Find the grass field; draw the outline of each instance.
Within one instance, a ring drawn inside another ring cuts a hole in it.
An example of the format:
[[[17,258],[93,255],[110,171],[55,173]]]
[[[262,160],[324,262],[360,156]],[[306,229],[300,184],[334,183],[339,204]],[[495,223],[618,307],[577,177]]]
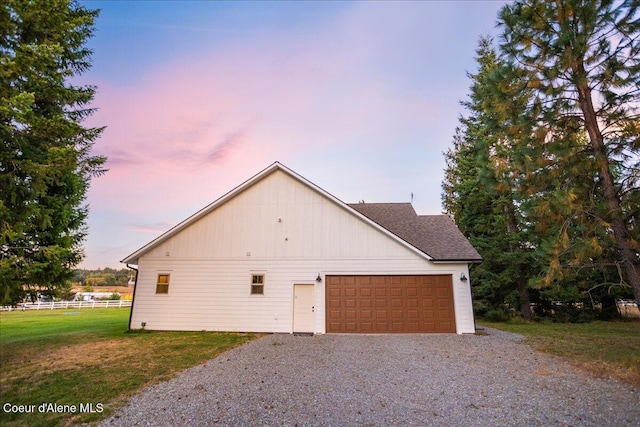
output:
[[[640,321],[617,321],[609,322],[597,321],[589,323],[575,324],[526,322],[521,321],[501,323],[490,322],[479,320],[477,325],[490,327],[520,334],[526,336],[526,342],[531,345],[537,350],[562,357],[574,365],[596,375],[619,379],[640,387]]]
[[[0,405],[0,426],[51,426],[94,421],[108,416],[137,390],[146,385],[167,380],[186,368],[199,364],[251,339],[254,335],[210,332],[126,332],[129,316],[129,308],[54,310],[0,313]],[[62,406],[39,406],[43,403]],[[18,412],[22,409],[33,412]]]

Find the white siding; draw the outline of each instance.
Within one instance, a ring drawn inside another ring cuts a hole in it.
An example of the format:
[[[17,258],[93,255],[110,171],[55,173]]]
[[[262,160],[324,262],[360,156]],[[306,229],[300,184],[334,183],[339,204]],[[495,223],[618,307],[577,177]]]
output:
[[[264,261],[176,261],[169,266],[161,260],[141,262],[131,327],[139,328],[142,321],[148,329],[167,330],[214,330],[219,331],[292,332],[293,284],[315,284],[316,298],[315,333],[325,333],[325,296],[324,275],[369,274],[453,274],[457,333],[474,333],[469,285],[459,280],[460,274],[466,266],[447,264],[434,265],[427,261],[417,259],[413,260],[391,261],[383,259],[363,260],[356,261],[335,259],[307,261],[296,260]],[[171,273],[171,281],[168,295],[155,295],[155,282],[159,273]],[[265,274],[264,295],[250,295],[251,277],[253,273]],[[314,280],[319,273],[323,280],[319,283]]]
[[[276,171],[166,241],[155,247],[144,256],[148,258],[201,259],[233,259],[246,258],[248,253],[255,259],[269,258],[308,259],[353,257],[362,258],[405,258],[410,251],[373,229],[370,225],[356,217],[347,213],[345,209],[330,201],[320,194],[281,171]]]
[[[148,329],[165,330],[215,330],[220,331],[293,332],[293,284],[315,284],[316,300],[315,333],[325,333],[325,301],[324,278],[325,274],[453,274],[457,333],[474,333],[469,283],[458,280],[463,271],[468,278],[467,264],[434,264],[357,217],[316,191],[281,171],[275,171],[199,220],[141,256],[131,326],[138,329],[143,321]],[[158,273],[171,273],[171,280],[168,295],[155,295],[155,286]],[[250,295],[251,277],[255,273],[265,274],[264,295]],[[319,273],[323,279],[319,284],[315,280]]]

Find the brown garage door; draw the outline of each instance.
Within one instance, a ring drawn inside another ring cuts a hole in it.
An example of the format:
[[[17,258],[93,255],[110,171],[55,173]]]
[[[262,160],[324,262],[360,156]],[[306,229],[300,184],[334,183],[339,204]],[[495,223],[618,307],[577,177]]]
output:
[[[455,326],[452,281],[452,275],[420,275],[416,276],[326,276],[326,325],[327,333],[456,333]]]

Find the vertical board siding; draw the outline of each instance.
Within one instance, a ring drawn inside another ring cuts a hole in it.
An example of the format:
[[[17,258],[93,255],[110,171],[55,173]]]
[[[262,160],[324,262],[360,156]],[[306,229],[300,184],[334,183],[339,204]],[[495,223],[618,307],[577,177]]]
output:
[[[275,171],[140,257],[138,282],[130,327],[138,329],[143,321],[148,329],[266,332],[293,332],[293,284],[314,284],[316,308],[314,321],[316,333],[325,333],[325,282],[316,283],[316,277],[332,274],[449,274],[453,275],[457,333],[474,332],[469,284],[458,281],[461,272],[469,273],[466,264],[434,264],[391,238],[308,186],[281,171]],[[265,274],[264,295],[250,295],[251,272]],[[166,296],[154,294],[158,273],[171,273],[169,292]]]
[[[386,257],[405,258],[415,254],[336,204],[283,172],[276,171],[261,181],[153,249],[146,255],[152,258],[169,256],[175,258],[242,258],[249,252],[254,258],[305,258],[310,259],[353,256],[361,258],[374,257]]]

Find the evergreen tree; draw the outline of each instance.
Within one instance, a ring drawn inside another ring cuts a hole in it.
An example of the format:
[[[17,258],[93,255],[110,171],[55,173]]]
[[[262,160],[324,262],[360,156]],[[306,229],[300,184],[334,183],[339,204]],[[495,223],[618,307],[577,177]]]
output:
[[[2,141],[0,148],[0,304],[14,304],[32,287],[52,290],[70,279],[83,254],[81,244],[86,233],[85,224],[88,208],[83,204],[90,179],[104,172],[102,166],[106,158],[90,154],[91,148],[103,129],[82,127],[82,121],[94,111],[89,106],[94,96],[95,87],[73,85],[72,78],[89,69],[91,52],[84,44],[92,34],[97,11],[88,10],[73,0],[6,0],[0,8],[0,134]]]
[[[627,284],[633,289],[636,299],[640,301],[640,253],[638,245],[640,234],[638,227],[640,175],[640,23],[637,0],[615,2],[608,0],[523,0],[504,7],[499,16],[503,31],[502,50],[529,75],[528,87],[535,91],[536,98],[531,104],[528,113],[530,120],[539,124],[535,135],[538,152],[543,149],[547,155],[541,158],[549,163],[543,167],[540,161],[533,162],[538,171],[548,171],[558,191],[549,191],[549,179],[542,181],[547,185],[544,201],[531,210],[539,213],[538,220],[553,226],[548,230],[554,241],[545,241],[545,248],[552,258],[545,279],[547,284],[563,278],[570,266],[609,264],[620,268],[620,283]]]
[[[478,74],[468,74],[472,82],[469,101],[462,103],[469,111],[469,116],[460,118],[460,125],[454,138],[453,148],[445,154],[447,164],[443,186],[443,201],[445,209],[483,257],[484,263],[471,269],[475,301],[480,314],[486,314],[490,311],[500,313],[506,303],[517,308],[525,319],[531,318],[529,286],[529,271],[532,267],[532,246],[529,242],[528,230],[519,206],[519,190],[520,174],[516,166],[514,155],[519,149],[513,147],[521,142],[518,134],[526,136],[520,114],[527,100],[527,92],[519,90],[518,81],[509,82],[499,78],[509,66],[499,56],[489,38],[481,38],[477,52]],[[504,99],[509,99],[510,105],[505,105]]]

